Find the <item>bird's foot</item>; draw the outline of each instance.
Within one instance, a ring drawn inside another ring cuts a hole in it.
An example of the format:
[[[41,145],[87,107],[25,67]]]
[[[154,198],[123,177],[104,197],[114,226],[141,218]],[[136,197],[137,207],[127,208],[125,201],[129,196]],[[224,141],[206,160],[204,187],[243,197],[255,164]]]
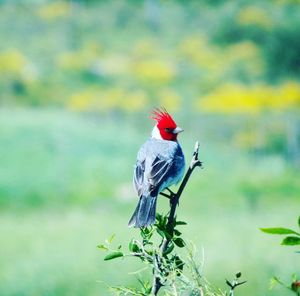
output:
[[[169,192],[170,196],[171,197],[175,196],[175,193],[167,187],[166,186],[166,190]]]
[[[164,196],[170,200],[171,201],[176,194],[171,190],[167,187],[167,188],[164,189],[168,191],[168,193],[162,192],[160,192],[160,195]]]
[[[168,194],[163,192],[162,192],[159,193],[159,194],[169,199],[173,198]]]

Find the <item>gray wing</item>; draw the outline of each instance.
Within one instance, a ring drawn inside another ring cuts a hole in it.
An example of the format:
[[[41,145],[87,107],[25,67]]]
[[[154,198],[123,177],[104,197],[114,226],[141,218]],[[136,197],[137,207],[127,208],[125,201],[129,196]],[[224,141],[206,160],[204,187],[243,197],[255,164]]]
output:
[[[143,162],[137,161],[136,163],[134,173],[134,177],[133,179],[135,188],[138,194],[138,196],[141,196],[143,189],[144,176],[145,168],[145,160],[141,161]]]
[[[155,196],[161,185],[170,175],[172,168],[172,159],[160,158],[158,155],[151,164],[150,168],[148,169],[149,173],[145,172],[146,168],[145,167],[145,160],[141,162],[137,161],[134,172],[134,185],[137,192],[140,197],[146,190],[150,193],[153,192]]]
[[[167,159],[157,156],[151,165],[151,168],[148,177],[149,182],[151,186],[151,191],[157,188],[158,189],[163,182],[170,176],[170,174],[172,167],[172,159]]]

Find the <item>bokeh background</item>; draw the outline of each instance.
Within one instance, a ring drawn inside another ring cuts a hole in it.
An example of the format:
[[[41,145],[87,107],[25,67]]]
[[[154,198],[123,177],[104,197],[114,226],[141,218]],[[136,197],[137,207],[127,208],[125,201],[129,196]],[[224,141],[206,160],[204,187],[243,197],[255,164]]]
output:
[[[108,295],[105,285],[136,284],[135,276],[129,274],[139,267],[134,261],[103,262],[104,255],[95,247],[114,232],[117,241],[126,245],[139,232],[126,227],[137,201],[131,181],[137,150],[150,134],[153,124],[149,118],[150,111],[157,106],[165,106],[185,131],[180,138],[186,157],[190,158],[195,140],[200,140],[200,156],[205,168],[195,172],[182,198],[178,215],[189,223],[185,228],[185,237],[193,240],[205,254],[204,274],[214,284],[225,289],[224,280],[240,270],[248,283],[240,288],[239,295],[290,295],[283,289],[268,290],[269,280],[274,274],[288,281],[291,273],[299,271],[299,259],[292,248],[281,248],[279,238],[266,236],[257,228],[272,226],[295,226],[300,207],[300,119],[300,3],[296,0],[246,0],[234,1],[214,0],[184,1],[158,0],[96,1],[0,0],[0,7],[0,251],[0,295]],[[167,212],[167,202],[161,198],[158,206],[160,212]]]

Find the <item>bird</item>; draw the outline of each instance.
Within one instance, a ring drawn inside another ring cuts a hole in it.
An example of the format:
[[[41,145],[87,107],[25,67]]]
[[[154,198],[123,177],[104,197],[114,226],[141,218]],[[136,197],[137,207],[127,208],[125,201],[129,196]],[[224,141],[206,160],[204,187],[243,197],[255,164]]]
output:
[[[160,193],[166,189],[170,192],[170,199],[174,194],[169,188],[169,186],[179,183],[183,176],[185,169],[185,159],[180,145],[177,140],[178,134],[182,132],[182,128],[178,127],[175,121],[165,108],[162,108],[153,110],[150,116],[156,123],[152,131],[151,136],[141,147],[138,153],[136,163],[134,167],[133,183],[139,199],[138,204],[128,224],[129,227],[142,228],[155,224],[157,198]]]

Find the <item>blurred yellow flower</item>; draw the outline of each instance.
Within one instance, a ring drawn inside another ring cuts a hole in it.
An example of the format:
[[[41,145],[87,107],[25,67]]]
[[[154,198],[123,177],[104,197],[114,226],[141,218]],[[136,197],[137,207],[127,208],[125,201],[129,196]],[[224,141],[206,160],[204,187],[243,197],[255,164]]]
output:
[[[277,86],[260,85],[248,86],[233,83],[229,84],[224,84],[198,101],[197,106],[199,110],[207,112],[232,113],[257,113],[264,110],[283,111],[287,109],[298,108],[300,107],[300,86],[297,82],[289,81]]]
[[[113,76],[124,75],[129,74],[130,70],[130,62],[128,58],[124,55],[111,55],[103,57],[100,61],[99,59],[99,67],[105,75]]]
[[[199,52],[202,49],[206,47],[207,41],[203,36],[192,36],[185,39],[183,39],[179,46],[179,52],[185,56],[196,60]]]
[[[81,69],[92,67],[96,65],[96,62],[102,52],[102,49],[100,44],[93,42],[89,42],[82,48],[76,51],[70,52],[65,52],[60,54],[57,59],[58,66],[64,69],[69,70],[83,70]]]
[[[78,52],[65,52],[67,53],[62,53],[58,58],[58,64],[61,68],[65,69],[74,70],[79,70],[86,67],[86,65],[90,63],[90,57],[86,53]]]
[[[263,59],[261,55],[260,51],[257,45],[250,41],[243,41],[245,42],[240,42],[230,46],[225,49],[223,53],[224,57],[223,58],[227,61],[226,65],[227,69],[238,66],[242,66],[245,70],[248,75],[255,76],[262,74],[264,69]]]
[[[6,74],[21,75],[27,63],[27,60],[25,56],[19,51],[15,49],[13,49],[8,51],[2,52],[0,52],[0,73]]]
[[[70,109],[74,111],[109,111],[119,106],[120,102],[120,99],[123,94],[122,90],[120,89],[103,90],[98,88],[89,88],[89,89],[73,94],[67,104]]]
[[[170,82],[175,76],[176,75],[176,71],[175,66],[171,63],[167,61],[163,60],[158,60],[152,59],[154,60],[145,60],[137,62],[133,67],[134,74],[135,74],[137,78],[145,82],[162,84]]]
[[[257,45],[250,41],[243,41],[245,42],[234,43],[236,44],[232,45],[225,49],[226,51],[226,56],[228,56],[229,54],[230,59],[236,58],[237,59],[252,59],[258,55],[259,53],[259,49],[257,46]]]
[[[72,95],[67,104],[67,105],[71,110],[76,111],[87,111],[90,107],[94,99],[95,95],[95,94],[94,90],[84,90],[86,91],[79,92],[75,94]]]
[[[121,107],[122,103],[122,99],[125,97],[126,93],[124,89],[120,87],[116,88],[114,88],[103,91],[99,97],[97,97],[97,103],[96,101],[97,109],[100,111],[104,111],[116,109]]]
[[[254,43],[249,41],[237,43],[233,45],[222,48],[209,44],[205,38],[201,37],[191,37],[183,40],[179,48],[179,52],[191,63],[196,66],[201,70],[207,71],[207,72],[215,81],[227,74],[226,73],[231,71],[237,67],[242,68],[246,74],[255,76],[259,75],[264,71],[264,67],[259,49]]]
[[[176,111],[180,109],[181,101],[180,97],[174,90],[170,89],[163,89],[163,90],[159,92],[159,106],[165,107],[168,111],[172,112]]]
[[[158,53],[159,53],[159,49],[160,50],[154,40],[150,39],[145,39],[138,41],[133,47],[133,52],[134,56],[139,57],[148,57],[153,56]]]
[[[146,93],[140,90],[141,91],[138,91],[128,92],[124,98],[122,98],[122,102],[120,105],[120,107],[124,110],[128,112],[135,112],[143,110],[148,103],[148,99]]]
[[[249,6],[241,10],[237,16],[237,20],[239,24],[244,25],[256,25],[264,28],[268,28],[272,27],[272,19],[270,18],[270,14],[268,13],[264,10],[263,9],[256,6]]]
[[[50,20],[48,21],[54,20],[58,18],[64,17],[68,15],[70,11],[70,6],[67,2],[57,1],[59,2],[46,3],[39,7],[37,12],[40,17],[46,20]]]
[[[278,104],[282,107],[287,106],[291,106],[300,107],[300,84],[294,81],[286,81],[278,88],[277,93]]]
[[[179,47],[179,52],[184,56],[191,62],[196,64],[198,66],[210,70],[215,71],[222,68],[225,61],[221,55],[220,51],[215,47],[209,44],[206,39],[202,36],[198,36],[196,37],[190,37],[183,40]]]
[[[232,113],[255,113],[259,111],[259,108],[257,98],[252,96],[248,89],[241,85],[237,84],[225,84],[206,96],[199,102],[198,106],[200,110],[209,112]]]
[[[108,89],[94,88],[90,88],[72,95],[67,103],[67,107],[74,111],[98,111],[102,112],[116,110],[122,110],[128,112],[134,112],[142,110],[147,105],[148,101],[146,93],[140,90],[138,91],[128,91],[120,87]]]

